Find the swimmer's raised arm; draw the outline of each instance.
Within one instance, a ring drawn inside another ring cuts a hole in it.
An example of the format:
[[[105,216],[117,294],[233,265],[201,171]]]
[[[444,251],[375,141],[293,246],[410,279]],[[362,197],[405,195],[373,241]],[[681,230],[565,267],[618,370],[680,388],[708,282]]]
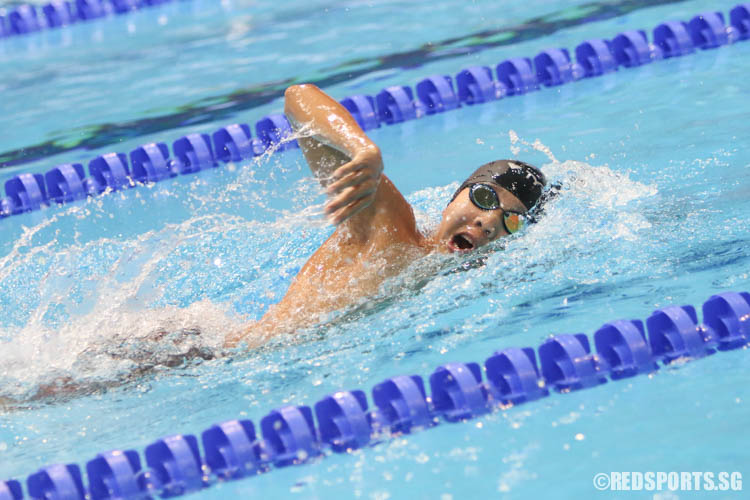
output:
[[[277,334],[288,333],[317,324],[328,313],[346,306],[367,293],[374,293],[385,269],[410,257],[409,249],[420,244],[422,237],[417,228],[413,212],[408,202],[383,172],[383,163],[380,150],[364,132],[346,109],[314,85],[306,84],[289,87],[285,94],[285,111],[292,126],[300,135],[298,140],[310,168],[327,191],[329,198],[325,208],[330,221],[338,227],[309,259],[294,279],[280,302],[270,307],[260,320],[228,335],[225,341],[226,347],[233,348],[243,341],[250,347],[262,344]]]
[[[311,169],[326,190],[329,199],[324,207],[331,224],[338,225],[372,204],[375,199],[383,168],[382,156],[378,147],[371,141],[346,109],[316,86],[311,84],[290,86],[285,93],[285,113],[296,132],[302,130],[305,136],[297,139]]]

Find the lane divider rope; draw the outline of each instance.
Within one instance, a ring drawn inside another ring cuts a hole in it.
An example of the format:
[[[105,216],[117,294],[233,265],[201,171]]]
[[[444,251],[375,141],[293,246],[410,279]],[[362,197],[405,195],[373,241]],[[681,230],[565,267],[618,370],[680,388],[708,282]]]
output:
[[[434,75],[418,81],[414,92],[409,86],[389,86],[375,96],[359,95],[345,97],[341,102],[365,131],[467,106],[494,101],[509,96],[519,96],[538,90],[540,85],[551,87],[616,71],[621,67],[636,67],[661,59],[682,56],[700,49],[712,49],[740,40],[750,40],[750,2],[733,7],[729,16],[730,24],[726,26],[722,12],[705,12],[694,17],[689,22],[669,21],[659,24],[653,31],[653,44],[643,30],[630,30],[619,34],[611,40],[599,39],[586,40],[575,48],[575,62],[566,48],[555,48],[542,51],[533,58],[510,58],[495,66],[495,76],[488,66],[472,66],[457,72],[454,79],[446,75]],[[52,203],[63,204],[107,192],[130,188],[216,167],[221,163],[238,162],[261,155],[271,148],[282,151],[298,147],[297,142],[286,140],[293,132],[284,114],[269,114],[255,123],[255,138],[247,124],[234,124],[223,127],[212,134],[190,134],[173,141],[172,154],[165,143],[149,143],[138,147],[127,155],[121,152],[104,153],[88,162],[89,178],[80,162],[58,165],[44,174],[22,172],[5,182],[5,197],[0,197],[0,219],[48,207]]]
[[[81,22],[101,19],[114,15],[126,14],[133,11],[172,2],[172,0],[54,0],[40,7],[30,4],[24,4],[16,7],[4,15],[0,15],[0,39],[33,33],[48,29],[55,29]]]
[[[30,498],[65,500],[146,499],[156,495],[166,498],[195,492],[220,482],[248,477],[282,467],[306,463],[332,453],[346,453],[399,436],[439,425],[442,421],[459,422],[549,396],[550,389],[558,393],[567,393],[655,371],[677,360],[699,359],[723,351],[750,347],[750,292],[726,292],[711,296],[702,306],[703,323],[699,323],[694,306],[670,306],[654,311],[645,321],[620,319],[604,324],[593,335],[594,354],[589,337],[583,333],[551,335],[537,348],[507,348],[493,353],[482,366],[475,362],[451,362],[437,367],[429,377],[430,396],[420,375],[397,376],[378,383],[371,390],[372,409],[363,390],[338,391],[309,406],[286,406],[275,409],[260,419],[260,437],[251,419],[231,420],[215,424],[201,433],[201,444],[193,434],[180,434],[163,437],[148,445],[142,454],[134,450],[108,450],[86,462],[87,484],[77,463],[47,465],[26,478],[26,490]],[[21,483],[15,480],[0,481],[0,500],[19,500],[24,497]]]

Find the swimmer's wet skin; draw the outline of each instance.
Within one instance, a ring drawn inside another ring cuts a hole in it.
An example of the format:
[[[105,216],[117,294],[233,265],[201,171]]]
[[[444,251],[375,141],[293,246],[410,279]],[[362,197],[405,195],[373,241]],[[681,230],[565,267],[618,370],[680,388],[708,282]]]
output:
[[[260,320],[227,339],[227,346],[232,347],[242,342],[252,347],[263,343],[276,334],[287,333],[318,323],[324,314],[340,309],[363,297],[374,294],[385,279],[399,273],[416,259],[429,253],[467,253],[481,247],[496,239],[517,231],[542,196],[546,181],[539,169],[518,160],[500,160],[482,165],[463,182],[444,210],[437,230],[427,236],[418,230],[412,208],[383,171],[381,151],[363,131],[345,108],[313,84],[289,86],[285,94],[285,112],[295,131],[302,136],[298,140],[307,163],[329,196],[324,209],[329,220],[337,229],[310,258],[295,278],[281,301],[270,308]]]

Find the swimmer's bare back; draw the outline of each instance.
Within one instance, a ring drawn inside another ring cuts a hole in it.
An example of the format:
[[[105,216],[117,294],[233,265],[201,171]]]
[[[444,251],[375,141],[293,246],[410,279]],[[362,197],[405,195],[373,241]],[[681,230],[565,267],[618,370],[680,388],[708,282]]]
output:
[[[298,138],[303,154],[314,175],[326,190],[328,197],[325,210],[329,220],[337,229],[310,258],[292,282],[285,296],[258,321],[226,339],[230,348],[244,341],[250,347],[260,345],[275,335],[314,325],[327,313],[342,308],[363,297],[375,293],[384,279],[397,274],[416,258],[429,252],[435,243],[418,231],[412,208],[390,180],[383,173],[383,163],[379,148],[369,139],[346,109],[312,84],[291,86],[285,92],[285,112],[295,131],[302,130],[304,137]]]

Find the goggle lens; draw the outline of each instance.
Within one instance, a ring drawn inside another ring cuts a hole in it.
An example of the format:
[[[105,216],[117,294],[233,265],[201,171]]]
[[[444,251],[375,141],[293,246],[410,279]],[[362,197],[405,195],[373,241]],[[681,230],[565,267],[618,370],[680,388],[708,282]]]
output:
[[[481,184],[475,184],[470,191],[470,197],[473,203],[480,208],[486,210],[492,210],[500,208],[500,203],[495,190],[488,186]]]
[[[484,184],[474,184],[469,191],[471,201],[479,208],[485,210],[494,210],[502,208],[496,192],[492,187]],[[525,219],[524,215],[516,212],[504,211],[503,216],[503,220],[506,231],[511,235],[523,229],[525,225]]]
[[[505,228],[510,235],[519,231],[524,228],[525,222],[525,218],[521,214],[513,212],[504,212],[504,222]]]

